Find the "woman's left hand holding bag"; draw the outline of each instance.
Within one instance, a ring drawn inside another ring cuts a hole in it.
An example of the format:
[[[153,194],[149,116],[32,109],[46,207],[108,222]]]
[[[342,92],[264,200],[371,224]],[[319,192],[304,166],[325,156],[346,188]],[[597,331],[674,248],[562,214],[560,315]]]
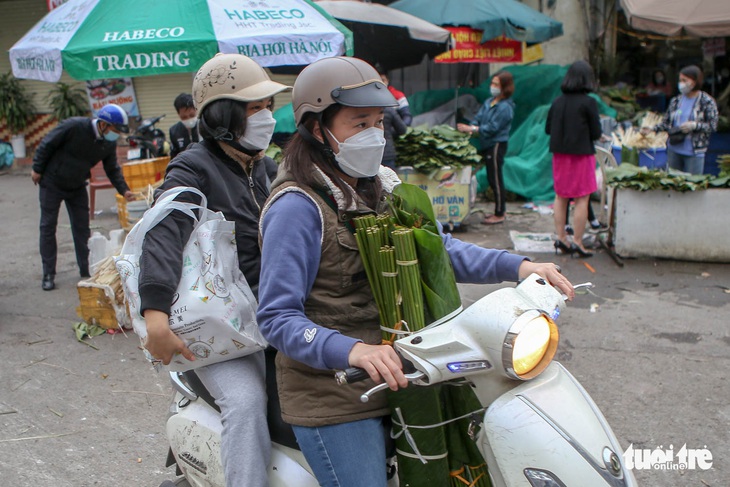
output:
[[[195,361],[195,356],[179,337],[172,332],[169,325],[169,318],[167,314],[161,311],[149,309],[144,311],[144,318],[146,322],[147,332],[147,336],[144,343],[145,347],[154,358],[162,361],[164,365],[168,365],[176,354],[181,354],[189,361]]]

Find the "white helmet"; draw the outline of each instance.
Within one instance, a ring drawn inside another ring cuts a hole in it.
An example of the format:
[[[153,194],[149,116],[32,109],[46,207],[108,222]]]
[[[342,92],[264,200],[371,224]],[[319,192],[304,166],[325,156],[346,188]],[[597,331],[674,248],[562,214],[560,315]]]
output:
[[[266,71],[253,60],[241,54],[222,54],[218,53],[198,70],[193,82],[192,95],[199,117],[208,104],[218,99],[230,99],[245,102],[256,101],[271,97],[292,87],[272,81]]]

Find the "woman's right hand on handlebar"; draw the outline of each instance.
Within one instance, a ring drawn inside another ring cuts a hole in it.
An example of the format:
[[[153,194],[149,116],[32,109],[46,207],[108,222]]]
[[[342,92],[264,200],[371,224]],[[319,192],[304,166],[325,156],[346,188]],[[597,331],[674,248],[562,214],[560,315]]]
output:
[[[182,354],[188,361],[195,361],[195,356],[178,336],[173,333],[169,326],[169,316],[163,311],[149,309],[144,311],[144,317],[146,322],[147,334],[144,345],[150,354],[156,359],[161,360],[163,364],[168,365],[176,354]]]
[[[379,383],[385,380],[391,390],[396,390],[407,387],[408,382],[402,370],[402,364],[394,349],[388,345],[369,345],[360,342],[355,344],[351,350],[348,359],[351,367],[359,367],[365,370],[374,382]]]

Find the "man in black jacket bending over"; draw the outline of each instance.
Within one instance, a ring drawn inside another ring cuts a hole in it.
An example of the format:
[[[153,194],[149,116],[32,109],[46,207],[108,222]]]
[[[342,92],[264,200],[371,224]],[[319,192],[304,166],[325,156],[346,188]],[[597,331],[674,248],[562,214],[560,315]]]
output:
[[[90,237],[89,216],[89,198],[86,188],[91,168],[101,160],[108,178],[119,193],[129,201],[135,199],[124,178],[116,157],[117,139],[120,133],[129,133],[127,113],[118,105],[108,104],[100,110],[96,119],[73,117],[62,122],[44,137],[34,155],[31,177],[35,185],[39,185],[39,196],[41,209],[40,230],[40,251],[43,269],[42,289],[54,290],[57,253],[56,229],[61,202],[65,202],[71,226],[77,262],[81,277],[89,277],[89,256],[88,241]]]

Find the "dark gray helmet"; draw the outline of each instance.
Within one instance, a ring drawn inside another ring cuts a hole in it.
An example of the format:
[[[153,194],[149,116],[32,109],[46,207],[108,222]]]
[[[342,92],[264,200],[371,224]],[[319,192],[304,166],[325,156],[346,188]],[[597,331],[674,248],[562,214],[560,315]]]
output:
[[[299,125],[306,113],[321,113],[328,107],[336,103],[351,107],[382,107],[397,106],[397,102],[381,79],[374,67],[362,60],[350,57],[331,57],[319,60],[306,67],[299,75],[295,81],[292,96],[292,103],[294,111],[296,124]]]

